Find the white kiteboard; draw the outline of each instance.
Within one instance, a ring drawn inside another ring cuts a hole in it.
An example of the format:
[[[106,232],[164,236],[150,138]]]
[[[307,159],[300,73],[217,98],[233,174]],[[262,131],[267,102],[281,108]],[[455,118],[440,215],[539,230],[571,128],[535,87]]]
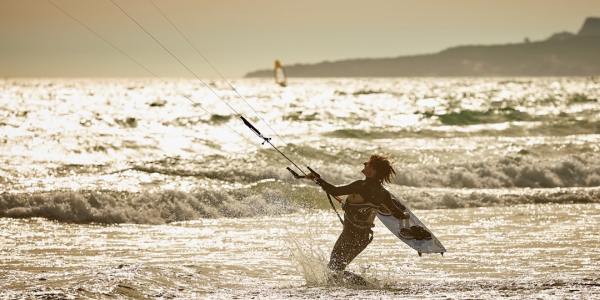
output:
[[[418,252],[419,256],[423,253],[438,253],[443,254],[447,250],[435,236],[412,212],[404,202],[394,195],[390,193],[393,200],[403,205],[406,209],[406,211],[410,216],[408,220],[404,220],[398,219],[391,215],[378,212],[377,216],[384,225],[397,237],[409,246]],[[412,226],[419,226],[428,231],[431,235],[431,239],[423,239],[419,240],[415,239],[406,239],[400,236],[399,233],[402,228],[408,228]]]

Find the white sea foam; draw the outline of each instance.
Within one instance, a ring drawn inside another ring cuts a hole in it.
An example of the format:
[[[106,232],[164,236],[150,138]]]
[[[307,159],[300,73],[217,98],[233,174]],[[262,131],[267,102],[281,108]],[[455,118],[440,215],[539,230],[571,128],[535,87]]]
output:
[[[435,166],[427,166],[407,168],[402,168],[398,176],[394,179],[394,183],[407,186],[434,187],[473,188],[523,187],[536,188],[575,187],[587,187],[600,186],[600,157],[596,154],[583,155],[569,155],[551,159],[540,157],[533,158],[518,156],[501,158],[496,160],[490,159],[479,162],[467,162],[459,164],[439,164]]]
[[[301,210],[301,205],[288,204],[280,192],[266,190],[260,195],[253,195],[246,192],[232,193],[222,192],[202,191],[191,193],[172,191],[167,191],[159,193],[136,193],[103,191],[55,192],[28,194],[0,194],[0,216],[18,218],[41,217],[64,222],[87,223],[129,223],[158,224],[204,218],[227,217],[239,218],[266,215],[278,215]]]
[[[62,191],[18,194],[10,193],[0,194],[0,217],[26,218],[41,217],[63,222],[80,223],[126,223],[159,224],[203,218],[217,218],[221,217],[238,218],[264,216],[273,216],[313,209],[329,209],[327,198],[315,187],[287,187],[278,183],[265,183],[242,190],[222,191],[199,190],[192,192],[167,191],[152,193],[140,193],[105,191]],[[412,209],[429,209],[504,206],[523,204],[545,203],[547,204],[600,203],[600,188],[566,188],[544,189],[484,189],[480,190],[435,188],[412,188],[393,185],[388,188],[396,195],[402,198]]]
[[[328,262],[328,259],[325,253],[314,245],[310,243],[303,242],[297,239],[289,238],[287,243],[291,258],[301,272],[308,286],[325,286],[331,283],[330,277],[332,273],[327,266]]]

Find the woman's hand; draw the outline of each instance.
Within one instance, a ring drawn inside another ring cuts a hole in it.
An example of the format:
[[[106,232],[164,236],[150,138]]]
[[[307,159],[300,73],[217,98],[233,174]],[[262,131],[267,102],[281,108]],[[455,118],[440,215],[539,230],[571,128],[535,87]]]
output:
[[[313,172],[310,173],[304,177],[309,180],[314,180],[318,178],[319,178],[321,177],[317,174]]]

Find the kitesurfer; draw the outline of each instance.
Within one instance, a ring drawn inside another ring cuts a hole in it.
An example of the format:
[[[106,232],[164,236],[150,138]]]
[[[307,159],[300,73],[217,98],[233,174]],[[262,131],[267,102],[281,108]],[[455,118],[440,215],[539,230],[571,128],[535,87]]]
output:
[[[383,183],[390,183],[395,172],[389,160],[385,157],[373,154],[368,161],[364,163],[364,167],[361,172],[365,175],[365,179],[356,181],[344,186],[335,186],[325,181],[317,174],[313,172],[306,176],[307,179],[314,180],[329,194],[333,196],[349,195],[343,205],[344,213],[343,231],[336,242],[330,256],[329,269],[336,271],[343,271],[350,262],[367,247],[372,240],[373,236],[374,219],[378,211],[389,213],[399,219],[408,219],[405,207],[393,200],[391,194],[383,187]],[[411,238],[409,233],[403,231],[404,237]]]

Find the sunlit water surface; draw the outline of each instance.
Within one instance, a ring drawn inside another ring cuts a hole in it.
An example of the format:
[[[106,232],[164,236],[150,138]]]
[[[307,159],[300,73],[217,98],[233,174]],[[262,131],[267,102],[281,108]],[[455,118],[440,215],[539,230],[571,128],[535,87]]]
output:
[[[93,298],[131,297],[290,298],[344,297],[361,298],[494,298],[504,296],[550,298],[598,298],[600,195],[600,82],[593,78],[417,78],[409,79],[292,79],[284,89],[265,79],[245,79],[232,82],[252,107],[236,96],[224,81],[207,81],[221,99],[196,80],[94,79],[2,79],[0,88],[0,297]],[[418,256],[378,224],[375,240],[350,268],[372,282],[366,289],[328,281],[325,265],[340,228],[318,186],[293,179],[284,167],[291,165],[257,139],[222,100],[246,116],[283,151],[301,165],[310,165],[335,185],[360,179],[361,164],[373,153],[384,153],[393,160],[398,174],[388,188],[412,207],[448,249],[447,255]]]

